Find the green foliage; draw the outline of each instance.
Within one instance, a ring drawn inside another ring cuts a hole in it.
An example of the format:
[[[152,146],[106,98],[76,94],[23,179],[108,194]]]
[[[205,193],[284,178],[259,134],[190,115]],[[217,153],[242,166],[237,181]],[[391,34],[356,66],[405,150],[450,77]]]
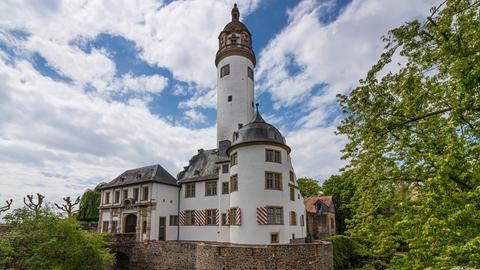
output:
[[[107,247],[108,243],[103,234],[90,233],[80,229],[76,221],[72,218],[66,219],[62,219],[50,212],[45,210],[39,211],[36,215],[33,211],[25,209],[18,209],[5,217],[6,223],[12,226],[12,230],[0,239],[0,264],[14,265],[15,268],[38,269],[63,269],[67,270],[82,269],[107,269],[112,265],[114,258]]]
[[[98,221],[99,219],[99,211],[98,209],[100,205],[101,195],[100,191],[97,189],[93,189],[95,190],[87,190],[82,196],[82,197],[80,201],[79,209],[76,219],[82,221]]]
[[[297,181],[299,189],[299,191],[303,197],[316,196],[320,194],[321,189],[317,181],[313,179],[305,178],[298,178]]]
[[[414,21],[392,30],[384,40],[386,44],[385,50],[377,64],[372,67],[367,76],[349,95],[338,97],[346,117],[339,128],[339,133],[347,136],[349,141],[342,153],[350,162],[341,177],[331,180],[344,186],[350,183],[354,190],[349,206],[353,213],[349,220],[347,234],[363,241],[371,263],[364,267],[402,269],[449,269],[455,267],[480,267],[480,99],[480,1],[456,0],[447,0],[439,8],[432,8],[432,15],[423,23]],[[384,69],[398,54],[406,60],[398,71],[385,74]]]
[[[332,236],[326,239],[331,242],[333,247],[333,251],[334,269],[337,270],[350,269],[361,264],[360,256],[357,252],[358,244],[350,238],[346,236],[340,235]]]
[[[332,176],[324,182],[321,188],[323,195],[329,195],[333,196],[334,206],[335,204],[337,230],[340,234],[344,233],[347,229],[347,221],[352,218],[353,214],[353,210],[351,208],[351,201],[354,194],[355,188],[352,184],[351,173],[347,171],[340,175],[336,175]]]

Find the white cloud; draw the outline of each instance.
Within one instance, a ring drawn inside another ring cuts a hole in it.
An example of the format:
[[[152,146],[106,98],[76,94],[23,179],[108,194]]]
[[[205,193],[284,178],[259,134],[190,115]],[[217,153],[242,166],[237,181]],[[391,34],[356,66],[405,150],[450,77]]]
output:
[[[320,5],[320,1],[308,0],[302,2],[289,12],[289,24],[268,45],[260,54],[257,75],[261,82],[259,89],[267,89],[272,94],[276,108],[293,105],[310,97],[313,88],[323,84],[327,85],[316,96],[310,99],[308,109],[315,110],[314,115],[307,115],[300,123],[312,127],[323,123],[324,115],[329,115],[324,109],[334,101],[336,93],[346,93],[364,76],[371,66],[375,64],[383,50],[383,45],[379,38],[392,28],[400,25],[407,21],[419,18],[424,18],[435,1],[414,1],[376,0],[354,1],[341,12],[336,20],[327,24],[321,24],[321,18],[333,8],[331,0]],[[293,64],[299,71],[295,74],[289,74],[289,69]]]
[[[291,154],[295,170],[297,177],[313,177],[322,182],[331,175],[339,172],[337,171],[345,165],[345,161],[340,159],[340,151],[343,147],[346,141],[344,137],[333,135],[336,129],[336,125],[332,125],[327,127],[315,128],[304,128],[287,134],[287,142],[292,150]]]
[[[168,79],[164,77],[158,75],[144,76],[146,75],[134,76],[128,72],[119,79],[114,81],[112,85],[108,87],[109,90],[116,91],[127,92],[129,91],[141,93],[161,93],[168,84]]]
[[[85,53],[77,47],[64,44],[59,44],[50,40],[43,39],[37,36],[33,36],[28,38],[24,45],[26,49],[32,52],[36,52],[43,56],[51,67],[61,74],[73,80],[73,82],[83,87],[89,84],[98,89],[105,89],[113,79],[116,70],[115,63],[108,57],[106,52],[102,50],[93,50],[89,53]]]
[[[195,130],[173,125],[166,121],[151,114],[145,103],[140,100],[132,100],[127,104],[105,100],[95,95],[91,95],[79,90],[77,86],[55,81],[38,73],[28,61],[17,61],[14,66],[7,65],[4,59],[0,59],[0,179],[1,200],[6,196],[15,198],[17,202],[21,202],[21,197],[28,193],[43,192],[51,200],[60,200],[61,196],[72,195],[80,195],[86,188],[95,186],[98,182],[109,180],[129,168],[155,163],[159,163],[174,175],[185,165],[191,155],[195,154],[195,149],[215,146],[215,128],[199,129]]]
[[[201,113],[196,110],[192,109],[188,110],[184,113],[186,119],[190,122],[194,124],[200,123],[204,123],[207,121],[207,117]]]
[[[91,40],[101,33],[108,33],[121,36],[134,42],[141,52],[141,57],[149,63],[169,69],[177,80],[196,83],[200,87],[213,87],[215,82],[215,66],[213,61],[218,45],[217,37],[222,28],[230,19],[230,13],[234,0],[228,1],[201,0],[187,1],[174,1],[167,4],[155,0],[75,1],[0,1],[0,27],[7,29],[21,29],[32,35],[32,39],[40,39],[41,52],[47,56],[52,56],[65,53],[72,54],[66,46],[73,46],[69,43],[74,40]],[[238,1],[242,16],[249,14],[259,6],[259,0]],[[52,57],[48,57],[49,62],[56,63],[63,73],[79,74],[73,67],[56,62]],[[63,60],[66,56],[60,56]],[[56,53],[57,48],[61,50]]]

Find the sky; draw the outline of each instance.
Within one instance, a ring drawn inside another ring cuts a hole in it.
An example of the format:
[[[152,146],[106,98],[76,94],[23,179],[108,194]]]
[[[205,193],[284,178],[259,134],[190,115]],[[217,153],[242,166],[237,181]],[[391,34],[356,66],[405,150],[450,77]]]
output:
[[[13,197],[15,207],[21,206],[23,196],[39,192],[46,196],[47,201],[60,202],[62,197],[78,195],[102,182],[107,182],[128,169],[159,163],[175,177],[199,148],[210,149],[216,147],[216,69],[214,60],[218,45],[218,34],[231,19],[230,11],[235,1],[225,0],[162,1],[146,0],[65,1],[55,0],[2,0],[0,4],[0,202]],[[255,70],[255,98],[265,119],[280,129],[292,150],[291,154],[297,177],[308,177],[323,181],[346,164],[341,159],[341,150],[346,142],[345,137],[334,135],[343,116],[336,100],[336,94],[348,94],[378,59],[383,49],[381,38],[388,30],[414,19],[423,21],[436,1],[424,0],[243,0],[238,0],[241,18],[252,34],[257,63]]]

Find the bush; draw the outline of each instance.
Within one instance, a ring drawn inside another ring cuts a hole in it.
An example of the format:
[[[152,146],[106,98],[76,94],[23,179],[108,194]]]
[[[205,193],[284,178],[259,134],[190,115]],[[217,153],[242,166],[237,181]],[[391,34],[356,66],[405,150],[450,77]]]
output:
[[[24,209],[18,209],[4,218],[12,225],[12,230],[3,237],[0,242],[0,269],[2,266],[15,266],[15,269],[63,269],[67,270],[86,269],[108,269],[114,263],[114,256],[107,247],[110,243],[106,241],[105,235],[87,232],[81,229],[75,219],[71,218],[67,219],[63,219],[47,211],[40,211],[33,215],[31,211]]]

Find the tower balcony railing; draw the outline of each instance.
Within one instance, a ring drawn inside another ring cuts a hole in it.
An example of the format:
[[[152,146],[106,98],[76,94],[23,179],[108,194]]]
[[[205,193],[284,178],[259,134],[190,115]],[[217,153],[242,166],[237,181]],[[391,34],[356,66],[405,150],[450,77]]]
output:
[[[225,48],[244,48],[249,50],[252,48],[248,45],[242,44],[237,43],[235,44],[229,44],[222,47],[219,49],[221,50]]]

